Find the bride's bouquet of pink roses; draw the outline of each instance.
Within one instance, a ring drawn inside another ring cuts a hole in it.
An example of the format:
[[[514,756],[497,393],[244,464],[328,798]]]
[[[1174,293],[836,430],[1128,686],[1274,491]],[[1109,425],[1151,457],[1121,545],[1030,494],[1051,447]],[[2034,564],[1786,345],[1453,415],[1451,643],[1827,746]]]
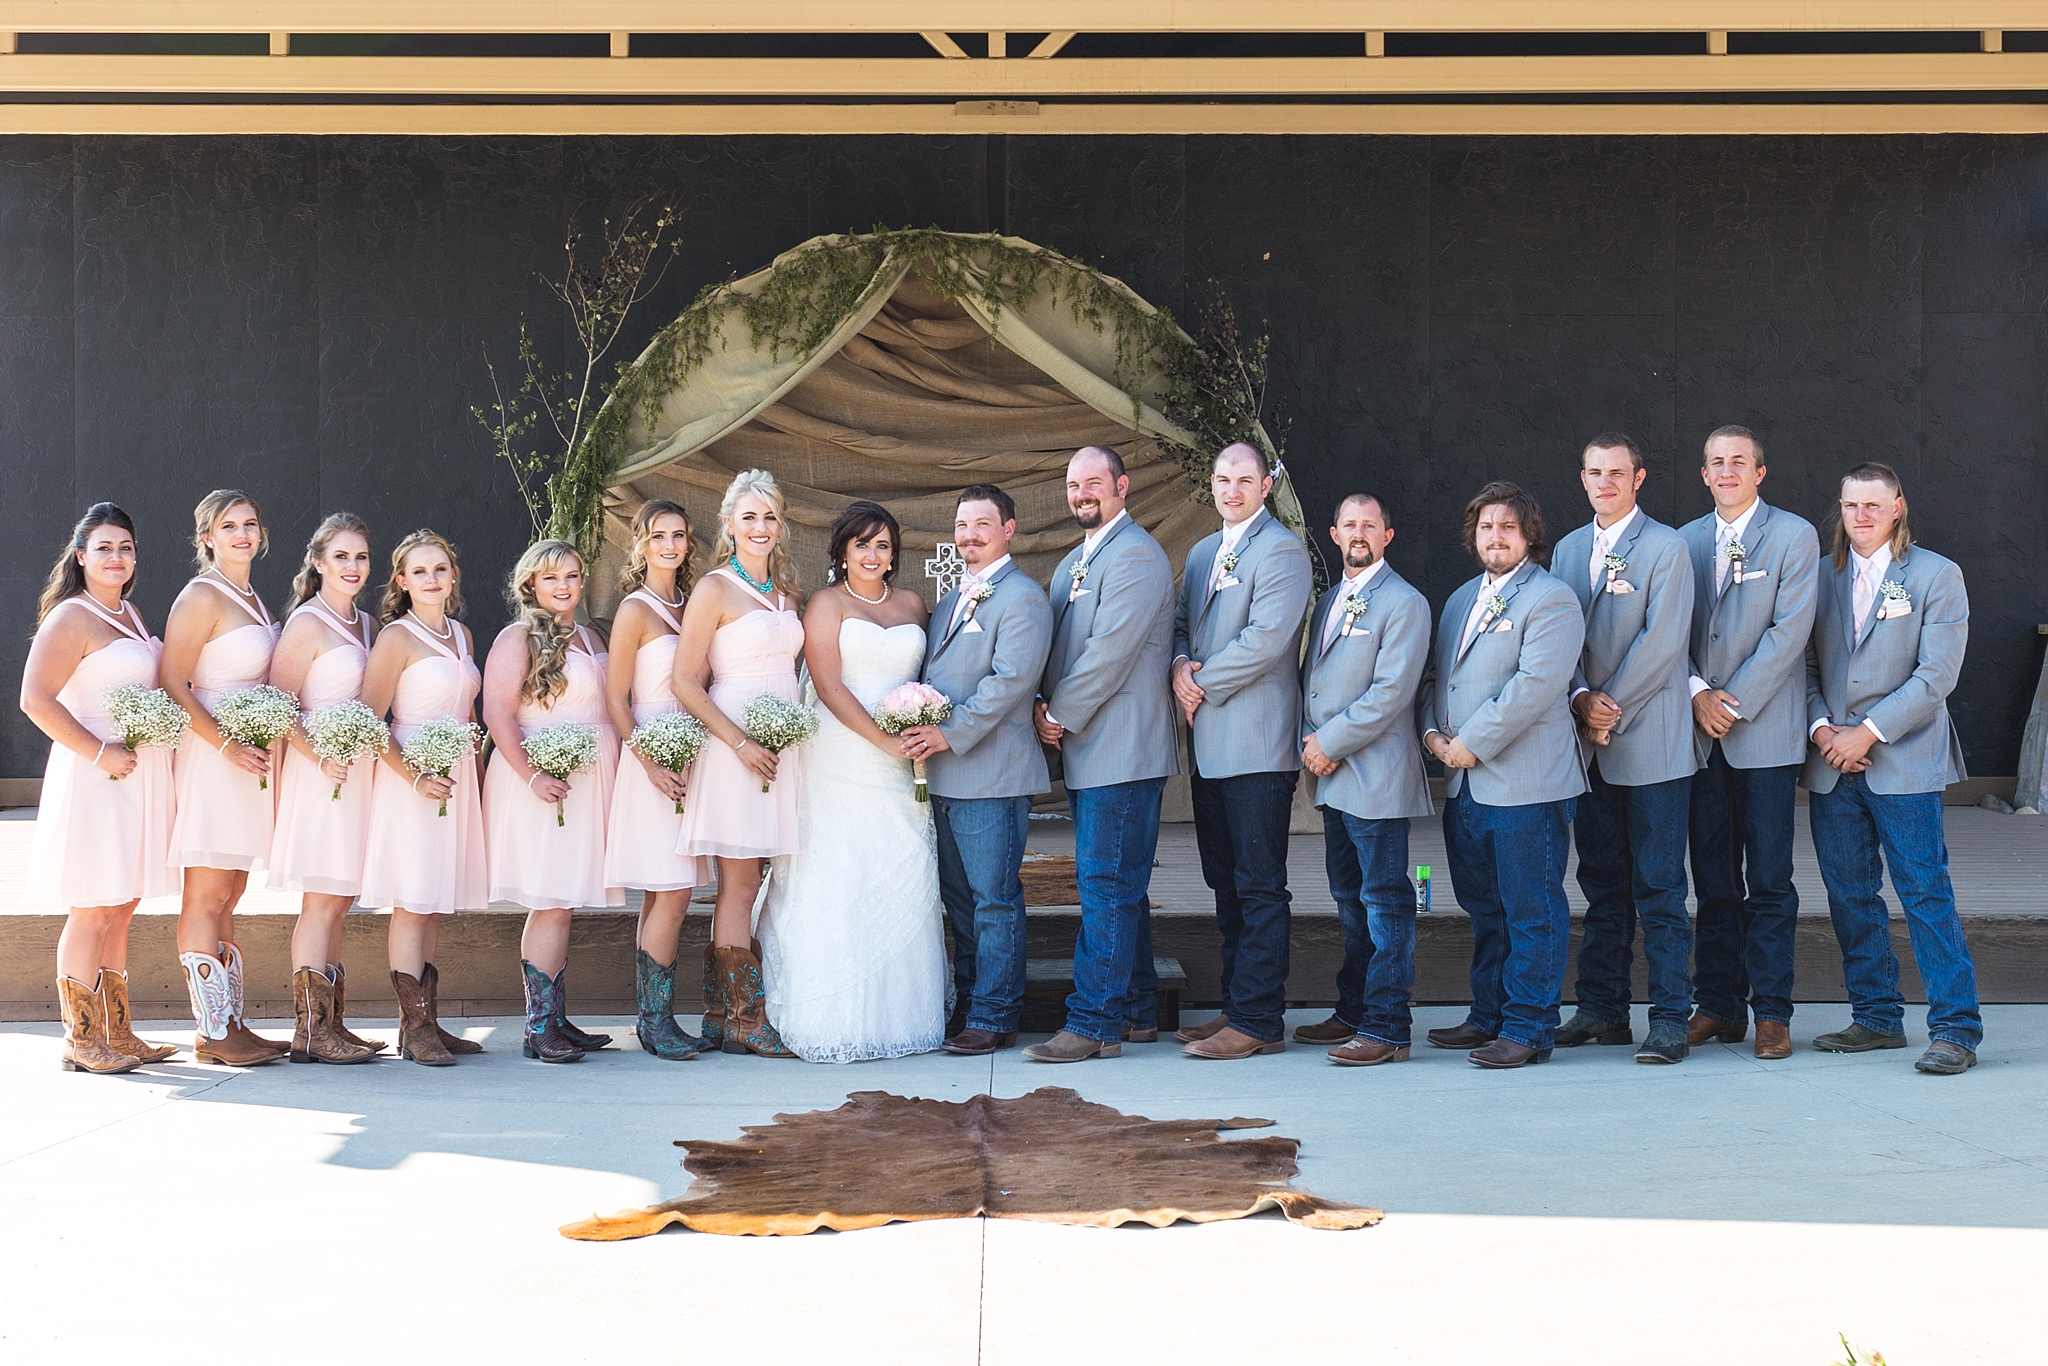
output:
[[[915,727],[941,725],[951,717],[954,704],[936,689],[922,682],[907,682],[892,690],[879,701],[872,714],[877,724],[884,732],[893,736]],[[913,760],[914,799],[921,803],[930,801],[924,760]]]

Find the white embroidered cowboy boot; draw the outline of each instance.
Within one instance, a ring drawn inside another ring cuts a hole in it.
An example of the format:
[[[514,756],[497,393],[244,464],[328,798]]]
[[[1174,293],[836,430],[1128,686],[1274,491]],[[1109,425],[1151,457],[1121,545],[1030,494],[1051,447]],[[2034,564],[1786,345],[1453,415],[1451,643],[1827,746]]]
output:
[[[227,941],[218,941],[219,950],[229,986],[231,1008],[229,1030],[230,1037],[240,1040],[245,1047],[259,1047],[274,1050],[281,1056],[289,1052],[289,1042],[273,1041],[256,1034],[248,1028],[246,1021],[246,997],[243,961],[238,946]]]
[[[195,1062],[244,1067],[277,1061],[282,1055],[264,1047],[247,1045],[229,1033],[233,1019],[232,995],[228,970],[219,958],[198,951],[180,953],[179,960],[187,975],[190,999],[197,1026],[194,1047]]]

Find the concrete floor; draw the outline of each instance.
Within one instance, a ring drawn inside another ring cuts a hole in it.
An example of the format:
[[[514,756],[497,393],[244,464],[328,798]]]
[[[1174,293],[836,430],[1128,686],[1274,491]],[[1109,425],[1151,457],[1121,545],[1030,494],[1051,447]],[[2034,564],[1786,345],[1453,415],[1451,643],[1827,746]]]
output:
[[[1164,1043],[1071,1068],[934,1056],[839,1069],[716,1056],[681,1065],[616,1051],[561,1069],[521,1061],[513,1021],[464,1021],[491,1050],[456,1069],[270,1067],[242,1073],[175,1063],[115,1079],[58,1072],[54,1025],[0,1025],[0,1210],[8,1273],[0,1279],[0,1361],[272,1362],[829,1360],[910,1364],[1072,1361],[1535,1363],[1825,1363],[1839,1359],[1838,1331],[1897,1365],[2040,1360],[2039,1297],[2048,1238],[2048,1007],[1991,1007],[1982,1065],[1961,1079],[1914,1075],[1914,1050],[1841,1059],[1809,1050],[1811,1035],[1847,1022],[1844,1006],[1801,1007],[1792,1060],[1759,1065],[1744,1048],[1712,1047],[1676,1069],[1635,1067],[1624,1049],[1581,1049],[1521,1073],[1487,1074],[1434,1049],[1394,1068],[1337,1070],[1308,1048],[1236,1064],[1195,1064]],[[719,1137],[868,1088],[957,1099],[1051,1084],[1154,1117],[1262,1115],[1303,1143],[1301,1186],[1388,1210],[1380,1227],[1348,1233],[1308,1232],[1271,1215],[1223,1225],[1099,1230],[955,1220],[802,1238],[730,1239],[683,1233],[612,1245],[570,1243],[559,1223],[673,1195],[686,1181],[673,1138]],[[1422,1010],[1417,1028],[1454,1021],[1457,1010]],[[143,1031],[189,1043],[189,1024]]]

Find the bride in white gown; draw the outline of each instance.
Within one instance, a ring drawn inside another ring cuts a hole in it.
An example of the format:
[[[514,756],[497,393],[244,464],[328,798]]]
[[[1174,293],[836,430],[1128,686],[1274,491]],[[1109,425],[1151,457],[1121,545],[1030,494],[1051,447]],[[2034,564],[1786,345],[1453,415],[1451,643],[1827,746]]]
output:
[[[758,926],[769,1017],[787,1046],[808,1062],[845,1062],[934,1051],[942,1041],[951,976],[945,958],[932,808],[914,800],[911,766],[869,714],[890,690],[917,677],[924,659],[926,607],[915,593],[895,592],[887,581],[899,536],[895,520],[878,505],[857,501],[834,521],[831,554],[836,582],[815,595],[805,612],[806,664],[818,696],[819,734],[806,744],[798,797],[798,853],[774,860]]]

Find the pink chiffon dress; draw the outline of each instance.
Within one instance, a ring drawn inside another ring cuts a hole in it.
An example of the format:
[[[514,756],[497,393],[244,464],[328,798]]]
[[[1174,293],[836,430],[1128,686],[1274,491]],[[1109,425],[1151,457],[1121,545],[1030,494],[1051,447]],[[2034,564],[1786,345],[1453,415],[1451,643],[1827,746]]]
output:
[[[356,762],[339,792],[314,759],[286,743],[276,748],[283,756],[275,782],[278,794],[275,828],[267,862],[269,887],[284,891],[355,897],[361,890],[374,769],[380,761],[374,754]],[[300,691],[302,718],[323,707],[360,698],[371,638],[368,614],[359,612],[356,626],[347,625],[316,600],[302,605],[291,617],[309,614],[338,638],[311,662]]]
[[[606,845],[604,880],[609,886],[638,888],[649,892],[678,890],[708,884],[714,876],[710,858],[688,858],[676,852],[683,816],[675,811],[675,802],[657,790],[636,754],[621,753],[614,787]],[[683,710],[672,689],[673,667],[681,626],[673,610],[652,593],[642,589],[629,596],[647,604],[675,633],[644,639],[635,656],[631,701],[635,724]]]
[[[25,905],[52,907],[120,906],[138,898],[168,895],[178,890],[179,878],[170,861],[175,795],[171,749],[149,746],[136,751],[136,767],[119,782],[64,746],[53,744],[45,774],[23,896]],[[156,688],[161,642],[148,634],[134,606],[124,603],[118,618],[87,598],[75,597],[55,610],[65,610],[75,603],[114,626],[122,636],[83,658],[56,697],[93,736],[118,746],[122,735],[103,703],[106,692],[117,687]]]
[[[366,906],[430,915],[488,906],[488,876],[477,762],[473,753],[455,766],[446,817],[439,814],[441,802],[415,790],[410,777],[380,758],[375,765],[360,900]],[[470,722],[482,681],[474,661],[407,615],[385,629],[407,629],[434,651],[433,657],[417,660],[401,671],[390,714],[394,753],[427,721],[444,718]],[[452,633],[466,630],[458,623],[450,622]]]
[[[772,857],[797,852],[797,799],[801,746],[781,753],[777,779],[764,794],[760,778],[724,742],[707,742],[688,776],[689,795],[676,848],[683,856]],[[801,619],[781,593],[770,600],[724,568],[711,572],[726,575],[764,605],[717,628],[709,648],[710,700],[736,724],[741,724],[746,704],[769,692],[793,702],[799,700],[796,663],[805,639]]]
[[[186,731],[175,759],[176,815],[172,838],[172,861],[175,866],[247,871],[264,865],[273,837],[277,786],[242,768],[191,730]],[[264,683],[280,629],[260,600],[249,600],[214,578],[201,576],[193,581],[216,589],[242,611],[259,613],[259,618],[223,632],[202,646],[189,681],[195,699],[211,714],[227,693]]]
[[[598,736],[596,764],[568,777],[570,792],[561,804],[540,800],[500,752],[493,755],[483,784],[491,899],[534,909],[623,906],[623,889],[607,885],[605,870],[607,824],[618,764],[619,740],[604,705],[606,654],[597,648],[594,635],[580,625],[564,659],[565,689],[547,705],[523,697],[517,715],[522,738],[559,723],[589,726]]]

